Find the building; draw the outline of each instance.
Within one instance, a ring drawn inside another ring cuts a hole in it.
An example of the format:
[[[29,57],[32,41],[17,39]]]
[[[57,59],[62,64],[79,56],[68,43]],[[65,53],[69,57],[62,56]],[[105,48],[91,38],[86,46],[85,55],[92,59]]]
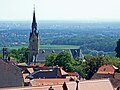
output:
[[[41,63],[45,61],[45,58],[48,54],[53,53],[59,53],[64,50],[68,50],[70,52],[74,59],[77,57],[79,57],[83,59],[84,59],[84,57],[80,49],[42,49],[38,48],[40,47],[40,35],[38,30],[37,32],[37,24],[35,14],[35,8],[33,14],[32,28],[32,32],[30,32],[29,41],[29,48],[28,46],[29,50],[29,57],[28,55],[29,60],[28,60],[30,65],[30,63],[33,63],[40,62]]]
[[[114,78],[116,72],[117,73],[118,72],[118,68],[112,65],[104,64],[106,65],[101,66],[98,70],[92,77],[92,79],[96,79],[107,78]]]
[[[63,84],[55,85],[50,86],[52,85],[49,85],[40,86],[32,87],[22,87],[8,88],[4,88],[0,90],[117,90],[115,89],[114,89],[110,81],[108,80],[110,79],[102,79],[100,80],[89,80],[81,81],[78,83],[78,87],[76,82],[64,82]],[[57,82],[54,80],[53,80],[53,81]],[[60,82],[61,84],[61,81]]]
[[[32,32],[30,32],[29,43],[29,55],[28,59],[29,57],[29,62],[34,62],[35,63],[36,62],[36,58],[39,52],[40,40],[39,30],[37,33],[37,26],[35,14],[35,10],[34,8],[33,17],[32,28]]]
[[[67,78],[65,77],[69,76],[67,72],[66,72],[60,67],[56,66],[54,67],[42,70],[39,70],[32,73],[27,77],[31,79],[35,79],[44,78],[42,79],[51,78]]]
[[[109,79],[111,82],[114,88],[116,88],[120,86],[120,73],[118,72],[118,68],[113,65],[110,65],[106,64],[102,66],[98,69],[98,70],[92,77],[91,79],[98,79],[109,78]]]
[[[24,85],[23,80],[21,69],[15,65],[8,63],[2,60],[0,60],[0,88],[7,87],[12,87],[23,86]]]

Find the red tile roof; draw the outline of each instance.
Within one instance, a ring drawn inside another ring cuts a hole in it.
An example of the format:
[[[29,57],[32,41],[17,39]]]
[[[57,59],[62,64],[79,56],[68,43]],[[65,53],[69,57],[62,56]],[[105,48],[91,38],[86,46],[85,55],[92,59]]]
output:
[[[29,75],[30,74],[23,74],[24,83],[25,82],[30,82],[30,80],[25,77]]]
[[[108,64],[102,66],[98,69],[97,73],[102,74],[109,74],[107,73],[111,74],[114,74],[115,73],[115,69],[118,69],[116,67],[112,65],[106,65]]]
[[[55,85],[60,85],[61,83],[61,85],[65,82],[69,82],[69,79],[65,79],[61,78],[57,79],[55,78],[51,78],[53,79],[34,79],[29,81],[31,82],[32,86],[44,86],[48,85],[46,86]]]
[[[74,76],[78,77],[80,75],[76,72],[67,72],[69,76]]]
[[[35,72],[34,71],[33,68],[27,68],[27,70],[31,73]]]
[[[59,68],[60,74],[63,75],[68,75],[67,71],[66,73],[62,68]]]
[[[111,81],[110,83],[109,79],[102,79],[100,80],[90,80],[80,81],[79,83],[79,87],[77,87],[81,90],[114,90],[114,88],[112,86]],[[76,90],[76,83],[72,82],[73,83],[67,83],[68,90]]]
[[[110,79],[104,79],[100,80],[92,80],[80,81],[79,84],[79,90],[114,90],[114,89],[111,84],[109,80]],[[3,88],[0,90],[47,90],[51,87],[49,86],[40,86],[42,87],[38,86],[40,87],[22,87],[8,88]],[[68,89],[69,90],[76,90],[76,82],[69,82],[67,83],[66,84],[66,85]],[[63,90],[62,86],[64,85],[54,85],[52,86],[54,90]]]
[[[29,66],[25,63],[19,63],[16,65],[25,66]]]

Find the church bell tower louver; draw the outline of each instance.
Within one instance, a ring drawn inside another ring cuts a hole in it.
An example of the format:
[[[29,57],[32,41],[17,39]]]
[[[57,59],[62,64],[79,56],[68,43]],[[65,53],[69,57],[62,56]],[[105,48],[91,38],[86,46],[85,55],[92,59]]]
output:
[[[37,56],[39,52],[40,40],[39,30],[38,32],[37,30],[37,26],[35,13],[35,9],[34,7],[33,15],[32,28],[32,32],[30,32],[29,41],[29,48],[28,46],[29,50],[28,61],[29,65],[31,63],[33,63],[37,62]]]

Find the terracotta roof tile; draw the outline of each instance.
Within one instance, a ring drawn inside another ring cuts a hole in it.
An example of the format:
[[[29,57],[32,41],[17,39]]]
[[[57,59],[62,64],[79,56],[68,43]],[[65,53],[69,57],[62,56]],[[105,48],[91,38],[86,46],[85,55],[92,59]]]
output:
[[[45,86],[48,85],[46,86],[50,85],[48,86],[53,85],[59,85],[64,83],[65,82],[69,82],[69,79],[63,79],[59,78],[61,79],[51,78],[53,79],[36,79],[30,80],[30,81],[33,87],[34,86]]]
[[[67,72],[69,76],[78,76],[80,75],[76,72]]]
[[[99,80],[90,80],[80,81],[79,84],[79,89],[82,90],[114,90],[110,81],[108,80],[110,79],[103,79]],[[74,82],[70,83],[67,83],[68,90],[76,90],[76,83]]]
[[[79,84],[79,90],[114,90],[114,89],[111,84],[109,80],[110,79],[103,79],[99,80],[92,80],[80,81]],[[48,90],[50,86],[40,86],[38,87],[23,87],[9,88],[3,88],[0,90]],[[68,89],[69,90],[76,90],[76,82],[69,82],[67,83],[66,84],[66,85]],[[52,86],[54,90],[63,90],[62,86],[64,85],[54,85]]]
[[[30,82],[30,80],[25,78],[27,77],[26,76],[30,75],[28,74],[22,74],[23,76],[24,82]]]
[[[35,72],[34,71],[33,68],[27,68],[27,70],[31,73]]]
[[[25,63],[19,63],[16,65],[25,66],[29,66]]]
[[[98,70],[97,73],[104,74],[109,74],[107,73],[111,74],[114,74],[115,72],[115,68],[116,70],[115,66],[111,65],[105,65],[101,66]]]
[[[68,75],[67,71],[66,73],[62,68],[59,68],[61,75]]]

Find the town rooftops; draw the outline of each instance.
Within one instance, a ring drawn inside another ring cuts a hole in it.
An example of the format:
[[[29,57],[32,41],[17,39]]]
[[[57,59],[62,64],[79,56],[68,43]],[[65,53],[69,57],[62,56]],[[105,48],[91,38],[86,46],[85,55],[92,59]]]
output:
[[[109,79],[103,79],[99,80],[90,80],[80,81],[78,85],[78,89],[81,90],[114,90],[114,88],[112,86],[111,81],[110,83]],[[22,87],[8,88],[3,88],[0,90],[48,90],[49,89],[51,85],[47,86],[43,86],[35,87]],[[66,88],[68,88],[65,90],[72,90],[76,90],[76,82],[67,82],[69,83],[64,83],[66,84]],[[61,85],[54,85],[51,87],[55,90],[64,90],[63,88],[63,84]]]
[[[65,76],[68,76],[68,73],[63,70],[61,70],[63,69],[57,66],[56,67],[50,68],[49,69],[36,71],[30,74],[27,78],[33,79],[44,78],[63,78],[64,77],[65,79]]]

